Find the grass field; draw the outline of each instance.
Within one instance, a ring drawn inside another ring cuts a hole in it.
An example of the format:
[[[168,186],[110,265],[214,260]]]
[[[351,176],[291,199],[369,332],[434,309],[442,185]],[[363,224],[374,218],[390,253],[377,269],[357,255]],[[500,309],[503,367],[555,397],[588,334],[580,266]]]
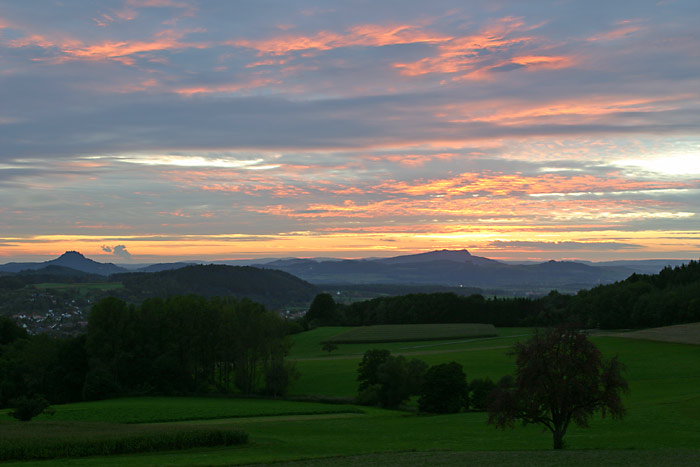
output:
[[[292,394],[315,394],[336,397],[353,397],[357,393],[356,371],[363,354],[369,348],[387,349],[396,355],[402,355],[420,358],[430,365],[455,361],[463,364],[468,379],[480,377],[490,377],[495,380],[513,371],[514,365],[513,361],[505,352],[517,341],[532,334],[532,330],[527,328],[518,328],[498,329],[499,336],[483,338],[463,339],[455,341],[420,341],[360,344],[340,344],[338,349],[329,355],[321,350],[320,342],[326,340],[335,333],[342,333],[347,328],[327,327],[296,335],[290,358],[294,361],[302,376],[291,389]]]
[[[363,407],[361,413],[331,413],[334,405],[312,404],[318,412],[293,413],[290,401],[271,401],[224,399],[208,399],[214,408],[220,402],[222,415],[231,401],[244,405],[262,402],[269,404],[264,416],[255,416],[256,410],[245,410],[230,418],[211,418],[207,420],[124,425],[128,427],[164,427],[175,430],[185,426],[213,426],[224,429],[241,429],[250,435],[246,446],[197,448],[188,450],[60,460],[62,465],[103,466],[139,465],[229,465],[291,461],[293,465],[491,465],[512,466],[535,465],[673,465],[700,465],[700,346],[610,337],[593,337],[594,341],[607,357],[617,354],[627,367],[626,374],[632,391],[626,398],[628,413],[623,421],[594,418],[589,429],[572,427],[566,437],[567,452],[552,452],[550,435],[535,425],[500,431],[486,424],[486,413],[474,413],[428,416]],[[320,350],[321,341],[344,330],[340,328],[321,328],[294,336],[297,345],[292,354],[303,376],[293,387],[293,394],[314,393],[328,395],[353,396],[356,390],[355,373],[363,351],[375,345],[341,344],[336,354],[329,356]],[[505,353],[511,344],[530,333],[527,329],[500,330],[499,338],[478,339],[460,343],[428,342],[383,344],[393,352],[413,355],[431,364],[454,360],[462,364],[469,379],[488,376],[494,379],[513,371],[514,361]],[[145,410],[149,403],[139,398],[100,402],[109,413]],[[142,420],[171,419],[156,412],[177,410],[166,405],[151,404],[156,414]],[[174,405],[192,405],[192,414],[203,417],[206,411],[183,399]],[[33,421],[27,427],[59,422]],[[40,461],[15,465],[48,465]],[[332,408],[325,413],[318,406]],[[57,417],[64,408],[57,406]]]
[[[448,340],[498,336],[496,329],[492,324],[452,323],[450,324],[413,324],[391,325],[379,325],[355,327],[327,339],[327,342],[340,343],[371,343],[394,342],[421,341]]]
[[[675,325],[614,334],[613,335],[617,337],[623,337],[637,339],[644,339],[668,342],[682,343],[700,345],[700,323],[689,323],[687,324]]]

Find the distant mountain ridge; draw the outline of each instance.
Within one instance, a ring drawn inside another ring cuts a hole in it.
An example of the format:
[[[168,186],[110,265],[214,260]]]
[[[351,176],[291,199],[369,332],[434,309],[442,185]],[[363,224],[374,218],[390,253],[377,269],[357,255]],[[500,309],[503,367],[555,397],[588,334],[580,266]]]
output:
[[[262,269],[283,271],[310,283],[321,285],[341,284],[436,285],[458,287],[476,287],[486,289],[504,289],[525,293],[537,293],[554,289],[564,292],[572,292],[625,279],[634,273],[654,274],[667,265],[675,266],[685,262],[677,260],[616,261],[603,263],[564,261],[552,261],[522,264],[507,263],[473,255],[467,249],[459,250],[443,250],[384,258],[346,260],[323,258],[308,259],[302,258],[264,259],[257,263],[250,260],[216,261],[220,264],[235,265],[243,264]],[[87,258],[75,251],[68,251],[56,259],[40,263],[8,263],[0,266],[0,272],[15,273],[25,270],[40,271],[51,266],[71,269],[61,270],[62,275],[70,274],[70,270],[105,276],[123,273],[154,273],[177,270],[192,266],[193,262],[162,263],[147,265],[139,265],[138,269],[127,269],[111,263],[100,263]]]
[[[100,263],[85,257],[80,253],[76,251],[67,251],[59,257],[55,259],[39,263],[8,263],[0,266],[0,272],[16,273],[27,270],[39,270],[53,266],[58,266],[75,270],[90,274],[95,274],[103,276],[108,276],[116,273],[127,272],[127,269],[118,266],[112,263]]]
[[[411,264],[426,263],[438,261],[465,262],[475,264],[490,264],[499,263],[498,261],[482,257],[471,255],[466,249],[460,250],[448,250],[444,249],[429,252],[411,255],[404,255],[395,257],[370,260],[380,263],[393,265],[402,264]]]
[[[633,273],[656,273],[667,265],[677,265],[688,261],[661,260],[611,263],[604,264],[564,261],[551,261],[528,264],[510,264],[470,254],[467,250],[440,250],[420,254],[362,260],[320,261],[309,259],[290,259],[268,262],[257,267],[280,269],[312,283],[321,285],[342,284],[390,284],[437,285],[463,287],[477,287],[485,289],[504,289],[522,294],[546,292],[553,289],[568,293],[626,279]]]

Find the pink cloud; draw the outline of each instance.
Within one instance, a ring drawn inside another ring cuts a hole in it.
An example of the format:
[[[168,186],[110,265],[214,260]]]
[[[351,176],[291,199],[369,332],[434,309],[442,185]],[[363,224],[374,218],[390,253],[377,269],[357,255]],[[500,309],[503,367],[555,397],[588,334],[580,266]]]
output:
[[[550,54],[538,44],[544,42],[543,38],[535,36],[530,32],[541,26],[541,24],[527,25],[521,18],[505,17],[490,24],[473,34],[452,38],[436,44],[434,48],[435,54],[412,62],[397,62],[392,65],[404,76],[413,77],[429,74],[450,74],[452,80],[470,79],[475,80],[490,80],[496,77],[491,72],[499,68],[510,65],[518,65],[530,70],[569,68],[577,62],[576,57]],[[512,54],[511,58],[494,61],[494,54],[483,54],[484,50],[491,52],[499,52],[499,56]],[[529,46],[531,50],[530,54],[520,55],[523,46]]]
[[[212,85],[203,85],[179,88],[173,90],[175,93],[186,96],[192,96],[198,94],[225,93],[232,93],[264,86],[273,83],[278,83],[278,81],[270,78],[256,78],[247,82],[233,83],[227,83]]]
[[[227,42],[232,46],[255,49],[261,55],[284,55],[295,51],[324,50],[354,46],[377,47],[389,45],[417,43],[439,43],[450,39],[450,37],[443,34],[424,31],[419,26],[407,25],[382,25],[366,24],[353,27],[342,33],[338,33],[330,31],[321,31],[313,35],[298,35],[288,34],[260,40],[251,40],[241,39]]]
[[[49,59],[34,59],[56,63],[61,63],[74,60],[95,61],[117,61],[127,65],[133,65],[137,55],[170,50],[177,50],[189,48],[203,49],[209,46],[203,43],[184,42],[180,39],[189,33],[205,31],[201,29],[196,29],[181,31],[176,31],[172,29],[166,29],[155,34],[152,40],[138,41],[106,41],[90,44],[74,39],[52,39],[36,34],[11,41],[7,45],[16,48],[34,46],[49,50],[57,48],[57,55]]]
[[[637,26],[631,25],[625,25],[616,28],[606,32],[597,34],[587,38],[586,40],[590,42],[612,41],[628,37],[641,30],[641,28]]]
[[[138,17],[139,13],[138,9],[149,8],[178,8],[187,10],[187,16],[197,9],[193,5],[183,2],[171,0],[127,0],[123,8],[114,12],[114,15],[120,19],[126,21],[131,21]]]
[[[659,98],[639,97],[625,97],[610,95],[596,95],[581,99],[554,99],[550,101],[540,101],[535,104],[526,100],[511,100],[491,99],[473,103],[467,108],[456,105],[448,105],[435,110],[435,116],[453,123],[473,122],[477,121],[495,123],[502,125],[518,125],[548,122],[561,124],[570,123],[574,124],[603,118],[621,112],[658,112],[678,109],[683,101],[695,97],[688,95],[671,95]]]

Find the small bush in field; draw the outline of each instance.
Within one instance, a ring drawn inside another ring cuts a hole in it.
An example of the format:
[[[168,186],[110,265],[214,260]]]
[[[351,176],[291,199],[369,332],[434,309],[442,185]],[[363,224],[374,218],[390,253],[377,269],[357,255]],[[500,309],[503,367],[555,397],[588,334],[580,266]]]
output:
[[[475,379],[470,382],[469,386],[470,396],[469,400],[471,410],[476,411],[487,411],[490,392],[497,386],[489,377],[484,379]]]
[[[28,421],[44,412],[52,413],[48,402],[44,397],[38,396],[27,397],[23,396],[14,400],[12,404],[14,406],[14,410],[8,413],[13,417],[21,421]]]

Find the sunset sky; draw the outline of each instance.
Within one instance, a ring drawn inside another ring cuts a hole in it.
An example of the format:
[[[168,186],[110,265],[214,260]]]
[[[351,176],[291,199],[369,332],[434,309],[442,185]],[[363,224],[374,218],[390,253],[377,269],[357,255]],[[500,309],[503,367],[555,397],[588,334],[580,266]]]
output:
[[[700,258],[700,7],[699,1],[466,1],[462,0],[326,1],[44,0],[0,1],[0,262],[47,260],[73,249],[99,261],[142,262],[296,256],[370,257],[464,248],[479,256],[523,260],[572,259],[602,260],[662,258],[696,259]]]

